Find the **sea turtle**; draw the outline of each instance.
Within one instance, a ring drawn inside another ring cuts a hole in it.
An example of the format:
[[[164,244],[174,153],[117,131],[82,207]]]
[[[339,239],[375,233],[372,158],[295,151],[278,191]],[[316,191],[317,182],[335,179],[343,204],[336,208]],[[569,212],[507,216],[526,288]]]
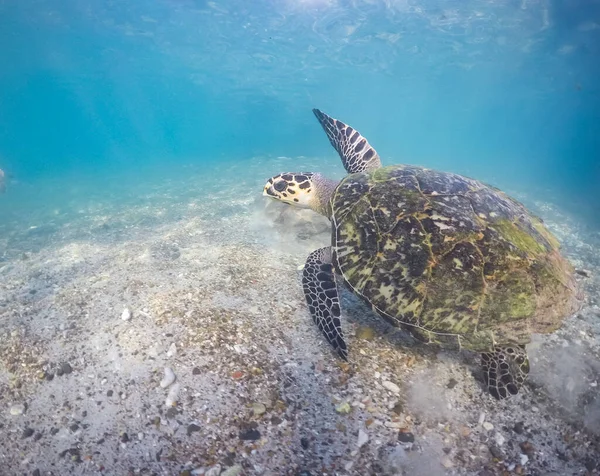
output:
[[[563,319],[578,309],[579,305],[572,266],[558,252],[559,244],[540,219],[532,215],[523,205],[496,188],[460,175],[409,165],[383,166],[377,152],[358,131],[314,108],[314,113],[340,156],[348,175],[339,182],[315,173],[281,173],[269,179],[262,194],[289,204],[312,209],[331,220],[331,245],[313,251],[306,260],[302,280],[306,300],[313,319],[342,359],[347,359],[348,351],[342,334],[336,274],[356,294],[365,300],[375,312],[394,325],[407,329],[419,340],[452,348],[461,348],[481,353],[485,382],[490,393],[498,399],[517,394],[530,369],[525,347],[532,333],[548,333],[558,329]]]

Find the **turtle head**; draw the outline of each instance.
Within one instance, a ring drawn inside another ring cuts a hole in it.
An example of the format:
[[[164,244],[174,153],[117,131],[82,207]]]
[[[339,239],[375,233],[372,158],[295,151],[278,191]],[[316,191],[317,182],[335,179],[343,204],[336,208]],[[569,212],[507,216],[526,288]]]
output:
[[[263,195],[270,197],[291,205],[294,205],[300,208],[311,208],[311,202],[314,197],[314,188],[312,182],[313,173],[281,173],[269,179],[264,187]]]
[[[328,217],[330,216],[330,211],[329,200],[337,183],[327,179],[319,174],[308,172],[294,173],[289,172],[279,174],[270,178],[265,185],[263,191],[263,196],[274,198],[287,204],[302,208],[309,208]]]

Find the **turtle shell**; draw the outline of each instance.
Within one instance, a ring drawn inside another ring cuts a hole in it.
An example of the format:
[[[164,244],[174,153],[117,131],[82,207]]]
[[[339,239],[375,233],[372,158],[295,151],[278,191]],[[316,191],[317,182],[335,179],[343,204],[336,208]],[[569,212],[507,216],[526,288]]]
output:
[[[349,175],[340,182],[332,197],[332,243],[334,264],[350,288],[369,303],[375,311],[394,325],[406,327],[419,339],[449,347],[460,347],[483,352],[492,350],[494,345],[528,343],[531,333],[548,333],[557,329],[564,318],[577,310],[578,302],[572,266],[559,254],[557,241],[538,218],[529,213],[524,206],[497,189],[463,176],[418,167],[397,165]]]

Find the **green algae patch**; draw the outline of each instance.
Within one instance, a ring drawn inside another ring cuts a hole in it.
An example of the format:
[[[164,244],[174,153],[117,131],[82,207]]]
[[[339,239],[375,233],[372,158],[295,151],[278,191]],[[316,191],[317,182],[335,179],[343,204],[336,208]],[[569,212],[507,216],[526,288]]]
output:
[[[491,225],[505,240],[511,243],[520,250],[528,254],[537,255],[547,252],[546,246],[539,242],[527,232],[523,230],[516,224],[508,220],[499,220]]]
[[[391,177],[391,173],[400,167],[393,165],[379,168],[371,172],[371,176],[372,180],[378,182],[387,180]]]
[[[557,249],[561,246],[558,240],[544,225],[539,219],[532,218],[532,222],[533,226],[538,233],[545,239],[546,239],[552,248]]]
[[[525,270],[514,270],[513,272],[505,274],[503,278],[497,281],[488,282],[488,287],[484,304],[481,310],[481,315],[485,317],[485,322],[480,321],[480,328],[494,327],[500,322],[504,322],[514,320],[527,319],[534,315],[536,308],[537,297],[535,284],[532,279]]]

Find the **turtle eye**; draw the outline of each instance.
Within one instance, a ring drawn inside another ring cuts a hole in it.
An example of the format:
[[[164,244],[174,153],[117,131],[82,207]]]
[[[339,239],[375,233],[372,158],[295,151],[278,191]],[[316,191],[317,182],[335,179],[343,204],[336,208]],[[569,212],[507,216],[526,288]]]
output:
[[[287,186],[285,181],[283,180],[281,180],[274,183],[274,189],[279,192],[282,192],[286,190]]]

